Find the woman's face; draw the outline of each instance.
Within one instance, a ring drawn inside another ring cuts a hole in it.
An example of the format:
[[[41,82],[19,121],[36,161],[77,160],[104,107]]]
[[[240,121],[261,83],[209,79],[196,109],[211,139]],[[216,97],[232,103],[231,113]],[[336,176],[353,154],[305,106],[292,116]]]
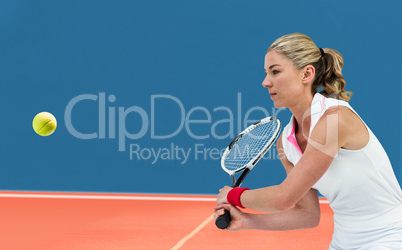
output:
[[[273,50],[268,52],[265,57],[265,62],[264,69],[266,73],[266,76],[262,84],[262,85],[268,89],[270,96],[273,101],[276,108],[292,107],[293,105],[297,105],[298,100],[303,92],[305,87],[302,83],[303,75],[303,71],[298,69],[294,66],[292,61],[281,54]]]

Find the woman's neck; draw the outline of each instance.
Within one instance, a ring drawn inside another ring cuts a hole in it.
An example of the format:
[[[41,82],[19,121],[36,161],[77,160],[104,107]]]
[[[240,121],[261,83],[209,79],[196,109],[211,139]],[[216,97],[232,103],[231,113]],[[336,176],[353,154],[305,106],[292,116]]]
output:
[[[304,131],[307,127],[309,131],[311,120],[311,105],[313,98],[312,94],[307,97],[305,97],[301,99],[302,100],[297,102],[297,103],[298,104],[293,107],[289,107],[289,109],[292,113],[296,122],[295,127],[298,130],[302,129],[300,130]]]

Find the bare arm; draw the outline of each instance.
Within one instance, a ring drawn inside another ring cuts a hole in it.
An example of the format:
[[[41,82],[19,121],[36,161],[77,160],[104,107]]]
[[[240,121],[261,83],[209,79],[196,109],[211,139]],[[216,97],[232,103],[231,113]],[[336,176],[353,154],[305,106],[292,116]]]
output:
[[[290,230],[310,228],[317,226],[319,224],[320,216],[320,210],[317,190],[311,189],[300,199],[294,207],[282,212],[270,214],[247,214],[228,204],[221,205],[216,210],[216,217],[223,213],[222,207],[230,211],[233,219],[228,230],[250,229],[269,230]],[[288,175],[293,168],[293,164],[289,162],[284,154],[282,154],[283,150],[281,136],[278,140],[277,145],[278,152],[282,163]]]
[[[250,215],[249,223],[247,226],[251,229],[276,230],[291,230],[309,228],[317,226],[319,224],[320,216],[320,209],[318,195],[316,190],[310,189],[295,205],[295,206],[285,211],[266,215],[262,214],[256,214]],[[288,176],[295,166],[285,157],[282,142],[282,134],[277,143],[277,149],[282,164]]]
[[[311,228],[318,226],[320,219],[320,210],[318,196],[316,190],[312,189],[294,206],[294,207],[285,211],[277,213],[269,214],[251,214],[247,225],[246,223],[247,229],[275,230],[278,231],[289,230],[293,230]]]
[[[257,214],[245,213],[236,207],[229,204],[223,204],[215,208],[215,212],[214,217],[217,218],[224,213],[224,209],[229,210],[232,218],[230,225],[227,229],[232,231],[253,229],[262,230],[281,231],[303,229],[312,228],[318,226],[320,219],[320,209],[316,191],[312,189],[292,208],[282,212],[269,214]]]

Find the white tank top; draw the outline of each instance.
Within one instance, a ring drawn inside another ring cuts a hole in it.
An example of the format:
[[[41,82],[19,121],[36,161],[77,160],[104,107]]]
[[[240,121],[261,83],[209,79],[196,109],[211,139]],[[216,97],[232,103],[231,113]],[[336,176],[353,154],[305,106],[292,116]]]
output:
[[[361,149],[357,150],[340,149],[326,172],[322,177],[313,187],[326,197],[334,213],[334,221],[335,227],[330,249],[370,249],[384,241],[393,244],[390,249],[402,249],[402,192],[394,173],[391,164],[385,151],[375,136],[366,124],[369,135],[369,143]],[[320,118],[328,108],[336,106],[345,106],[357,114],[347,102],[331,98],[327,98],[317,92],[313,99],[311,109],[311,123],[310,134]],[[294,165],[301,159],[302,153],[295,139],[294,117],[292,117],[288,125],[284,128],[282,139],[284,151],[289,161]]]

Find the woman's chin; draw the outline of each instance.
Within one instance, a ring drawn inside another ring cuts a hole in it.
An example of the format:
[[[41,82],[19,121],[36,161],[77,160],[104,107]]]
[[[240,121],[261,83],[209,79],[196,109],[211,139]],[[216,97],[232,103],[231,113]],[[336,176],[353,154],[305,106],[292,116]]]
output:
[[[278,109],[283,108],[287,108],[282,104],[281,104],[278,102],[274,102],[274,107]]]

